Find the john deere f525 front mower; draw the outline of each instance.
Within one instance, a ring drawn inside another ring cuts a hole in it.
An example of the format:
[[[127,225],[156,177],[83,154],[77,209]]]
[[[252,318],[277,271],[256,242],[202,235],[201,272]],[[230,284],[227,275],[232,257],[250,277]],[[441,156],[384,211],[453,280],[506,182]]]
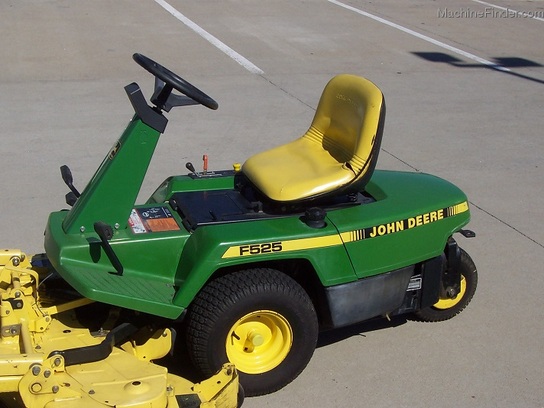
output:
[[[168,177],[144,204],[135,203],[153,152],[168,122],[164,114],[177,106],[201,104],[213,110],[218,106],[214,100],[166,68],[138,53],[133,59],[155,77],[155,90],[148,105],[137,83],[124,87],[136,113],[80,195],[66,166],[61,171],[70,191],[65,198],[71,209],[51,213],[45,230],[45,254],[30,257],[12,249],[0,253],[1,332],[0,355],[0,391],[28,406],[202,406],[233,407],[241,402],[237,373],[248,396],[272,392],[291,382],[305,367],[313,353],[319,332],[379,317],[406,314],[424,321],[441,321],[455,316],[470,302],[477,285],[477,271],[469,255],[456,244],[453,234],[474,235],[464,228],[470,218],[467,196],[451,183],[428,174],[375,170],[385,121],[385,101],[381,91],[371,82],[355,75],[337,75],[326,85],[309,130],[295,141],[254,155],[232,170],[198,172],[188,163],[189,174]],[[210,379],[195,385],[171,374],[153,362],[168,355],[172,348],[174,332],[199,373]]]

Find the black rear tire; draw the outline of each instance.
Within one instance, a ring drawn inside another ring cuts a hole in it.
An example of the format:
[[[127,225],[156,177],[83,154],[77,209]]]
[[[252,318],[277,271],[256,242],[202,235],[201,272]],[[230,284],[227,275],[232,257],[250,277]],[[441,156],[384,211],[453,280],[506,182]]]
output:
[[[318,333],[318,323],[314,306],[304,289],[293,279],[277,270],[269,269],[251,269],[225,275],[208,283],[197,296],[189,308],[187,319],[187,344],[190,357],[194,364],[204,375],[209,376],[216,372],[227,361],[234,363],[239,373],[241,383],[247,396],[255,396],[273,392],[285,386],[297,377],[307,365],[315,349]]]
[[[428,322],[435,322],[447,320],[452,318],[461,312],[469,303],[472,299],[476,290],[478,279],[478,275],[476,267],[472,259],[463,249],[460,248],[460,261],[459,266],[462,278],[461,291],[455,299],[440,299],[437,303],[432,306],[424,308],[414,313],[414,317],[418,320]]]

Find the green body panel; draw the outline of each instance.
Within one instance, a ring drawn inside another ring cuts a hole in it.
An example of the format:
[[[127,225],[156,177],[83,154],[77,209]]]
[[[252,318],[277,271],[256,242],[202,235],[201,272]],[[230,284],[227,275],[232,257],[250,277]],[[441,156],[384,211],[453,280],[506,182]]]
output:
[[[376,171],[366,189],[377,201],[370,204],[329,212],[328,217],[337,227],[340,233],[361,229],[366,230],[366,238],[345,244],[346,248],[358,277],[366,277],[401,268],[440,255],[444,249],[447,239],[456,231],[469,222],[470,216],[468,211],[457,215],[430,222],[430,216],[425,225],[424,215],[467,201],[465,194],[451,183],[429,174],[387,171]],[[410,220],[410,229],[407,221],[402,225],[396,222]],[[384,236],[377,233],[385,231]],[[417,219],[418,214],[423,217]]]
[[[310,228],[295,215],[278,218],[217,224],[200,227],[193,232],[182,252],[180,266],[176,278],[176,284],[179,289],[174,300],[174,304],[186,307],[208,279],[220,268],[247,264],[263,261],[290,259],[304,259],[310,262],[318,273],[321,281],[326,285],[336,284],[354,280],[355,275],[343,246],[334,246],[275,253],[272,257],[268,254],[227,259],[221,258],[229,247],[242,244],[249,245],[256,243],[304,239],[329,235],[337,235],[337,229],[331,224],[323,229]],[[205,191],[227,189],[232,189],[234,182],[234,176],[193,178],[189,176],[174,176],[166,180],[150,198],[149,203],[159,203],[167,201],[176,191]],[[333,275],[325,273],[332,270],[336,271]]]
[[[51,214],[46,228],[45,249],[53,266],[65,280],[84,296],[94,300],[169,318],[178,317],[215,272],[223,268],[245,268],[272,261],[302,260],[313,267],[321,284],[328,287],[387,272],[435,257],[443,251],[448,237],[467,223],[470,217],[465,195],[449,182],[427,174],[384,171],[375,171],[365,190],[374,198],[374,202],[327,209],[325,228],[311,228],[301,218],[301,213],[278,217],[200,225],[193,231],[187,231],[180,216],[167,202],[175,192],[233,190],[234,172],[226,172],[213,176],[176,176],[168,178],[144,205],[134,204],[160,134],[142,122],[135,116],[116,145],[105,159],[72,209]],[[95,221],[103,221],[115,228],[110,244],[123,266],[123,275],[117,274],[93,228]],[[167,212],[170,229],[151,228],[143,231],[135,229],[132,214],[150,212],[152,208]]]
[[[159,139],[160,133],[146,125],[135,116],[103,162],[64,221],[64,230],[69,234],[77,233],[82,229],[93,231],[93,222],[102,221],[113,226],[118,224],[121,229],[125,228],[130,213],[138,194],[154,151]]]
[[[129,228],[117,231],[110,242],[113,249],[124,267],[123,276],[116,274],[96,235],[92,232],[69,235],[65,234],[61,226],[67,213],[63,211],[50,214],[45,236],[45,249],[52,264],[65,280],[84,296],[94,300],[170,318],[176,318],[183,310],[171,303],[175,292],[175,274],[179,267],[180,251],[190,235],[184,230],[143,234],[134,234]]]
[[[448,237],[468,223],[470,218],[469,211],[423,224],[426,214],[442,210],[450,206],[466,202],[466,195],[452,184],[442,179],[427,174],[385,171],[376,171],[366,189],[377,201],[373,203],[331,210],[327,214],[327,226],[322,229],[311,228],[301,221],[298,214],[290,217],[219,224],[199,227],[191,236],[183,252],[177,279],[179,289],[173,303],[186,307],[214,271],[222,267],[286,259],[306,259],[312,264],[323,286],[331,286],[397,269],[438,256],[444,249]],[[376,237],[371,236],[351,242],[331,244],[326,243],[319,247],[235,257],[227,259],[222,258],[228,248],[237,246],[303,240],[314,237],[329,237],[351,231],[366,230],[379,225],[412,218],[416,224],[419,215],[422,224],[404,230]],[[179,176],[169,179],[153,196],[153,200],[164,201],[177,191],[194,191],[207,190],[206,185],[210,180]],[[233,183],[231,177],[223,177],[230,189]],[[221,184],[221,179],[215,179],[214,188]]]
[[[355,280],[355,275],[353,269],[344,249],[343,245],[338,245],[298,250],[273,252],[257,255],[228,258],[222,258],[226,251],[231,247],[242,244],[248,246],[254,244],[269,243],[308,239],[325,236],[337,235],[336,228],[331,224],[322,229],[314,229],[309,227],[297,217],[291,217],[213,225],[197,228],[188,241],[182,255],[181,269],[177,272],[180,288],[173,302],[186,307],[208,279],[219,268],[238,265],[244,269],[244,264],[289,259],[305,259],[311,263],[323,284],[330,285]]]

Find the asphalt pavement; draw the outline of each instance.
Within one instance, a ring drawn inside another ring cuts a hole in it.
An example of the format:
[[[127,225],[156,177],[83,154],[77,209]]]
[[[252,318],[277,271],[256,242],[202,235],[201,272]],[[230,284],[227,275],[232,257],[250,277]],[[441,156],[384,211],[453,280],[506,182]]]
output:
[[[199,106],[171,110],[167,132],[161,139],[139,198],[143,202],[168,175],[186,173],[185,162],[192,161],[198,169],[203,154],[208,154],[210,169],[228,168],[260,150],[295,139],[308,127],[324,85],[336,73],[352,73],[367,77],[382,89],[387,102],[387,116],[378,168],[419,171],[435,174],[454,182],[467,193],[471,204],[473,239],[458,238],[461,246],[470,253],[479,270],[479,286],[470,307],[450,321],[430,324],[399,320],[373,322],[322,335],[310,365],[292,384],[272,395],[247,399],[244,407],[544,407],[544,309],[541,304],[544,282],[543,176],[544,168],[544,1],[412,0],[351,1],[321,0],[224,0],[220,1],[170,0],[117,1],[3,0],[0,4],[0,125],[1,155],[0,246],[35,253],[43,250],[43,233],[49,212],[66,207],[59,166],[69,164],[78,187],[83,188],[125,127],[133,112],[122,87],[136,80],[150,97],[154,79],[130,59],[138,51],[162,63],[219,101],[217,112]]]

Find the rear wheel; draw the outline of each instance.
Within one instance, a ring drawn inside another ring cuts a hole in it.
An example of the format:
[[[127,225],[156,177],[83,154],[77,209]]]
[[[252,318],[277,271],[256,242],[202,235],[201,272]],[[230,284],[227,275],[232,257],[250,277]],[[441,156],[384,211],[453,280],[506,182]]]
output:
[[[309,362],[316,345],[318,330],[317,317],[312,303],[305,291],[296,281],[275,269],[252,269],[226,275],[215,280],[206,285],[192,303],[187,316],[187,340],[189,353],[196,367],[206,376],[212,375],[227,361],[233,362],[239,372],[241,383],[247,396],[261,395],[278,390],[296,378]]]
[[[470,256],[460,247],[460,259],[459,266],[461,274],[461,286],[460,291],[455,298],[440,298],[438,302],[431,306],[420,310],[414,313],[418,320],[429,322],[434,322],[447,320],[459,314],[470,302],[476,290],[478,280],[478,276],[476,267]]]

